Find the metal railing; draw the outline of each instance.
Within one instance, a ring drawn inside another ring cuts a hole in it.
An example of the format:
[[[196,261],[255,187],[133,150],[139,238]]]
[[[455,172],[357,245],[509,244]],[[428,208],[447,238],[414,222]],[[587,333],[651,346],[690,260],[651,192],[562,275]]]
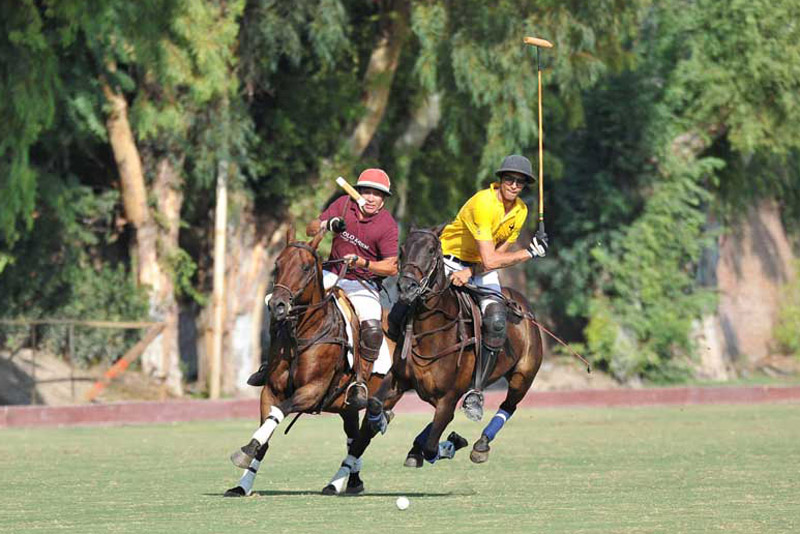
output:
[[[87,393],[86,400],[93,400],[111,380],[120,374],[137,358],[142,354],[149,344],[163,329],[166,324],[159,322],[87,320],[59,319],[0,319],[0,325],[7,326],[27,327],[29,331],[27,337],[31,354],[30,389],[30,405],[38,404],[37,393],[39,385],[61,380],[62,379],[37,380],[37,341],[36,326],[67,326],[66,358],[69,364],[70,372],[69,380],[72,400],[76,401],[75,383],[77,379],[75,375],[75,326],[84,327],[128,330],[133,329],[145,329],[149,330],[143,339],[137,343],[113,364],[100,380],[96,381],[92,389]],[[12,354],[24,348],[24,344],[11,352]]]

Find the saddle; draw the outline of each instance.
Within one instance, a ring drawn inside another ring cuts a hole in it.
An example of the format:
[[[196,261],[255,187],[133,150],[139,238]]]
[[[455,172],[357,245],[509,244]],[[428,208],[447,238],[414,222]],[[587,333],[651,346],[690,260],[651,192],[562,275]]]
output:
[[[419,365],[428,365],[442,357],[457,351],[459,353],[457,365],[460,365],[463,351],[470,346],[480,347],[481,339],[482,316],[479,305],[473,292],[456,288],[455,294],[458,300],[459,311],[456,317],[450,322],[441,327],[414,335],[413,330],[413,322],[409,316],[407,320],[401,355],[401,359],[406,359],[410,353]],[[457,329],[457,342],[441,350],[437,354],[430,356],[419,354],[414,348],[420,338],[440,332],[452,327],[455,322]]]
[[[354,365],[355,359],[358,355],[356,349],[359,345],[360,339],[360,323],[354,307],[346,293],[342,288],[335,286],[333,289],[334,297],[343,316],[346,323],[350,326],[353,338],[352,341],[352,346],[348,347],[354,353]]]

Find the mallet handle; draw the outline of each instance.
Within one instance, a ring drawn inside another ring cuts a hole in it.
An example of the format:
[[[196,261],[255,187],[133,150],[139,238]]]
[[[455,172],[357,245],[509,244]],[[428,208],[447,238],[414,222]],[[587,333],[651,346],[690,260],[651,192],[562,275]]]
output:
[[[539,221],[544,221],[543,185],[543,136],[542,113],[542,73],[540,69],[538,71],[538,140],[539,162]]]
[[[336,183],[356,201],[360,208],[364,208],[366,201],[355,188],[352,187],[344,178],[340,176],[336,179]]]

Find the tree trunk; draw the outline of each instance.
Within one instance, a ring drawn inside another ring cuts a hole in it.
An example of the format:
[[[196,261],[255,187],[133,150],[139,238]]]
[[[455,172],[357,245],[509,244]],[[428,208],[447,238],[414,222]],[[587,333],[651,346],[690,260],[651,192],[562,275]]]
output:
[[[211,340],[211,347],[209,381],[209,398],[214,399],[219,398],[221,383],[222,342],[225,313],[225,285],[227,222],[228,197],[227,193],[228,171],[228,162],[224,160],[219,162],[216,192],[214,236],[212,307]]]
[[[149,308],[150,320],[166,322],[166,328],[150,345],[142,357],[143,371],[161,380],[170,394],[177,396],[182,395],[182,377],[179,365],[178,336],[178,309],[171,275],[165,268],[171,255],[178,247],[180,212],[183,199],[180,173],[167,155],[156,163],[152,192],[159,212],[157,219],[147,206],[147,193],[141,157],[127,117],[127,103],[122,95],[104,83],[103,92],[111,108],[106,123],[110,142],[120,175],[121,191],[126,219],[133,225],[135,232],[131,254],[138,284],[149,288]]]
[[[428,136],[439,124],[441,117],[441,97],[439,93],[435,93],[423,99],[419,106],[415,108],[407,124],[403,134],[397,139],[394,146],[398,167],[395,178],[397,184],[398,200],[395,215],[397,219],[402,220],[406,217],[408,200],[408,175],[415,155],[423,145]]]
[[[397,69],[402,48],[409,34],[410,3],[400,1],[396,10],[387,14],[388,22],[382,32],[376,45],[371,54],[369,63],[364,78],[363,84],[365,88],[364,105],[366,112],[353,131],[348,142],[349,153],[355,158],[360,157],[371,141],[384,115],[390,94],[394,75]]]

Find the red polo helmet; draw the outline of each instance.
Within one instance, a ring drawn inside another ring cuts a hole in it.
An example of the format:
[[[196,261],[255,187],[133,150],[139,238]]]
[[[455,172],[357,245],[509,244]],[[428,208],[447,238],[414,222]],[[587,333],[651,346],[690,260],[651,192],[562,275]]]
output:
[[[392,195],[390,178],[386,172],[380,169],[372,168],[363,171],[360,175],[355,188],[366,187],[373,188],[383,192],[390,196]]]

